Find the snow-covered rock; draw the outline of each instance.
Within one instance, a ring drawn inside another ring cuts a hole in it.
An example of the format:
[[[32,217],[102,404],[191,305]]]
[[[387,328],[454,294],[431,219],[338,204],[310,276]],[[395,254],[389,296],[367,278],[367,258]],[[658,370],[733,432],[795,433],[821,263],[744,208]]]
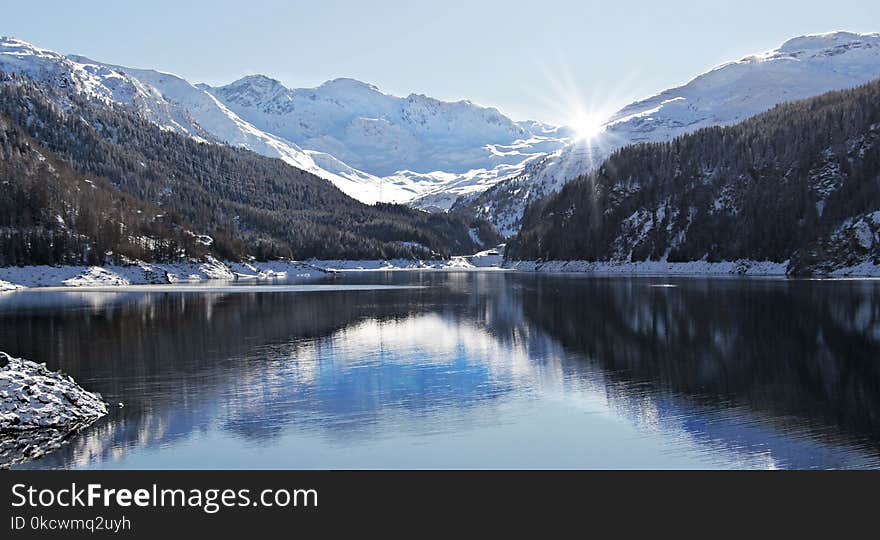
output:
[[[726,63],[696,77],[688,83],[626,106],[610,118],[599,135],[589,140],[578,141],[529,164],[522,173],[499,185],[486,200],[479,200],[475,207],[478,214],[487,217],[508,234],[516,233],[523,212],[528,203],[555,191],[570,180],[601,164],[613,151],[631,144],[663,141],[710,126],[734,124],[768,110],[780,103],[811,97],[830,91],[854,87],[880,78],[880,33],[864,34],[836,32],[793,38],[775,50],[750,55],[737,61]]]
[[[90,267],[84,272],[74,277],[63,280],[63,284],[71,287],[94,286],[103,286],[108,285],[112,286],[129,285],[130,281],[124,277],[107,269],[100,267]]]
[[[324,271],[307,263],[291,261],[279,261],[255,262],[232,262],[225,264],[234,275],[236,279],[256,279],[260,280],[271,279],[294,278],[310,278],[323,275]]]
[[[0,431],[13,430],[24,430],[44,428],[73,428],[79,425],[92,422],[108,413],[107,405],[100,396],[87,391],[78,385],[71,377],[47,369],[44,364],[40,364],[24,359],[13,358],[5,353],[0,353],[0,364],[4,364],[0,369]]]
[[[10,283],[6,281],[0,280],[0,292],[7,292],[17,290],[22,288],[22,286],[16,284]]]
[[[480,268],[492,268],[494,267],[501,268],[504,261],[504,253],[505,245],[501,244],[493,248],[479,252],[471,256],[467,257],[468,262],[475,267]]]

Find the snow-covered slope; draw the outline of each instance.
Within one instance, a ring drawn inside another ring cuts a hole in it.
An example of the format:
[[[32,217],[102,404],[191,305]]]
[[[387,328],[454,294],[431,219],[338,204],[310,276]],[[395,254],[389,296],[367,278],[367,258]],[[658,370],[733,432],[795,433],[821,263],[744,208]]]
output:
[[[350,166],[385,179],[385,189],[401,189],[412,198],[432,197],[418,205],[448,208],[458,195],[484,190],[499,180],[521,171],[526,163],[561,148],[571,137],[570,131],[534,122],[514,122],[494,108],[481,107],[468,101],[446,102],[415,93],[403,98],[384,93],[375,86],[347,78],[331,80],[315,88],[289,89],[278,81],[262,75],[251,75],[220,88],[201,85],[234,112],[263,131],[293,142],[305,149],[330,155]]]
[[[709,126],[734,124],[785,102],[818,95],[828,91],[853,87],[880,78],[880,34],[835,33],[795,37],[774,50],[749,56],[717,67],[680,86],[627,106],[611,117],[604,132],[592,140],[573,143],[528,166],[524,173],[498,186],[478,200],[476,196],[466,202],[494,221],[507,234],[515,234],[524,208],[529,202],[558,189],[568,181],[598,165],[614,150],[634,143],[664,141]]]
[[[725,64],[697,77],[683,86],[665,91],[648,99],[626,106],[609,120],[608,134],[633,142],[665,140],[706,126],[734,124],[782,103],[821,94],[833,90],[854,87],[880,77],[880,34],[860,34],[838,32],[791,39],[775,50],[746,57],[738,61]]]
[[[243,147],[266,156],[277,157],[294,166],[306,170],[329,180],[350,196],[369,203],[377,201],[381,195],[384,200],[402,200],[407,198],[392,186],[379,188],[381,181],[376,177],[357,170],[329,156],[309,152],[282,138],[262,131],[227,108],[208,92],[175,75],[154,70],[129,68],[99,62],[75,55],[67,56],[34,46],[18,39],[2,37],[0,41],[0,71],[25,76],[104,101],[129,105],[159,126],[207,141]]]
[[[61,88],[85,95],[100,101],[122,103],[132,106],[143,114],[151,121],[164,128],[207,140],[210,136],[184,108],[166,100],[160,91],[139,81],[116,68],[82,59],[76,60],[46,49],[42,49],[15,38],[0,37],[0,71],[23,76]]]
[[[415,93],[403,98],[383,93],[375,86],[347,78],[334,79],[315,88],[289,89],[277,81],[261,75],[243,78],[226,86],[209,89],[229,108],[261,129],[296,143],[305,148],[328,153],[358,169],[380,176],[390,176],[399,171],[410,170],[420,174],[438,171],[463,173],[476,168],[487,168],[502,163],[518,163],[524,151],[546,151],[552,147],[552,128],[533,123],[517,123],[500,113],[497,109],[479,106],[468,101],[446,102]]]

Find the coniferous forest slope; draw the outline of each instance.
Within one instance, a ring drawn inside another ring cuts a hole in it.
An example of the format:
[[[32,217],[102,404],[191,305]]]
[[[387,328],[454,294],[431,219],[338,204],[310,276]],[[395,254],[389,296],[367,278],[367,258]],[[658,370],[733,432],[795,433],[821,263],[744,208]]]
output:
[[[520,233],[508,244],[506,258],[514,260],[576,260],[621,263],[636,261],[719,261],[752,260],[788,262],[789,274],[820,274],[847,267],[880,264],[880,80],[851,90],[840,91],[783,105],[731,127],[712,127],[662,143],[642,144],[620,149],[595,171],[565,186],[561,191],[528,207]]]
[[[124,106],[96,101],[22,78],[0,74],[0,150],[2,157],[0,264],[82,263],[97,264],[122,256],[156,260],[212,255],[234,261],[253,256],[258,259],[291,258],[376,259],[474,253],[479,247],[470,230],[480,231],[480,239],[490,243],[497,240],[487,223],[468,223],[452,215],[430,214],[398,205],[366,205],[348,197],[325,180],[278,160],[227,146],[202,142],[158,127]]]
[[[189,227],[176,213],[168,213],[156,220],[164,211],[157,206],[142,202],[120,192],[103,179],[84,176],[43,148],[6,117],[0,114],[0,266],[35,264],[61,265],[103,264],[107,252],[131,259],[162,261],[175,260],[182,256],[196,258],[206,256],[207,248],[194,234],[187,234]]]

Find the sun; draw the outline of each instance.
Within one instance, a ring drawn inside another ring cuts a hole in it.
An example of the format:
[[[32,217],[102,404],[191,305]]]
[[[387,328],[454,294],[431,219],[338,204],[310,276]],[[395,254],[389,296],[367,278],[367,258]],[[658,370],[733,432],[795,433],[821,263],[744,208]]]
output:
[[[576,136],[578,140],[589,140],[594,138],[604,131],[604,123],[602,118],[591,114],[583,113],[576,114],[572,123]]]

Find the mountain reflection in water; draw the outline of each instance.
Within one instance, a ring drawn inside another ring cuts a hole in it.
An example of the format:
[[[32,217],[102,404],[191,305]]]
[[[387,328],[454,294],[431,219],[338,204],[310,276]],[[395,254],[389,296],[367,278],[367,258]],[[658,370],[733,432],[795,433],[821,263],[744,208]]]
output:
[[[880,465],[880,283],[725,279],[598,278],[512,274],[423,272],[358,274],[327,278],[326,284],[417,285],[421,288],[224,293],[31,291],[0,295],[0,350],[39,361],[72,374],[83,385],[125,405],[48,456],[24,465],[34,467],[240,468],[263,467],[322,468],[426,467],[631,467],[868,468]]]

